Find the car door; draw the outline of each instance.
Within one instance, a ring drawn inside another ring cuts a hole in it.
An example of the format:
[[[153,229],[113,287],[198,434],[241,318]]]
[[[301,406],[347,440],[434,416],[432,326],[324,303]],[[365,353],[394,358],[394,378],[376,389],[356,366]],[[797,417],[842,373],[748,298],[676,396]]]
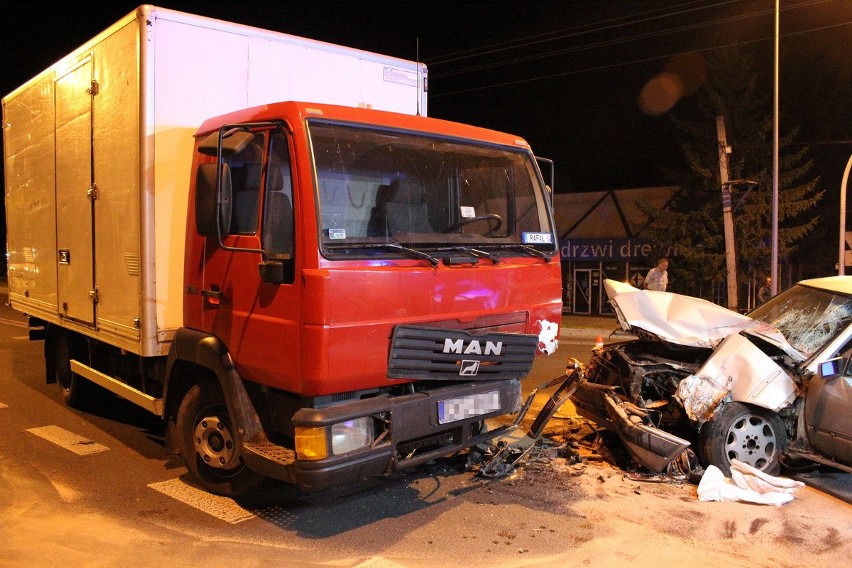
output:
[[[811,378],[807,388],[805,404],[805,420],[807,437],[812,447],[824,455],[847,465],[852,465],[852,360],[852,347],[843,352],[843,371],[839,375],[826,378],[819,372]]]

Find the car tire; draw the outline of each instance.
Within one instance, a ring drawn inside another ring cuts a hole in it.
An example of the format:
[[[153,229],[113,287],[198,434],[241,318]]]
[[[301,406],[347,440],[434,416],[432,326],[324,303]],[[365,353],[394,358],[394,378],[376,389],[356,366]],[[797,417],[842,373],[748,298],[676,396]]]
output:
[[[733,458],[771,475],[777,475],[781,468],[781,457],[788,443],[788,438],[781,418],[774,412],[737,402],[731,402],[720,407],[711,419],[701,429],[698,447],[700,458],[705,467],[716,466],[727,476],[731,475],[730,465]]]
[[[203,489],[211,493],[233,498],[250,497],[266,486],[270,479],[249,469],[239,455],[240,443],[230,418],[224,397],[218,385],[213,382],[205,382],[191,387],[182,400],[177,414],[176,427],[180,452],[188,471]]]

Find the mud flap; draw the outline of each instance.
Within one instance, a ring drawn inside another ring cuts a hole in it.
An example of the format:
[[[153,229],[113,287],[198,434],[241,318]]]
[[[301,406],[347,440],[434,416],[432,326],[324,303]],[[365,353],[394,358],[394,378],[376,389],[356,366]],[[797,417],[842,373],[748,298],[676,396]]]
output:
[[[517,464],[537,442],[548,422],[569,397],[576,391],[582,378],[582,366],[575,360],[562,376],[547,381],[536,388],[527,398],[513,425],[509,431],[492,442],[494,446],[492,457],[479,469],[479,474],[486,477],[498,477],[506,475],[512,471]],[[525,417],[536,395],[540,390],[552,387],[561,383],[560,387],[550,397],[536,417],[527,432],[520,429],[520,424]]]
[[[604,402],[610,421],[622,442],[632,457],[641,465],[657,473],[665,471],[669,464],[689,446],[690,442],[664,431],[642,423],[633,422],[623,408],[610,393],[603,393]]]

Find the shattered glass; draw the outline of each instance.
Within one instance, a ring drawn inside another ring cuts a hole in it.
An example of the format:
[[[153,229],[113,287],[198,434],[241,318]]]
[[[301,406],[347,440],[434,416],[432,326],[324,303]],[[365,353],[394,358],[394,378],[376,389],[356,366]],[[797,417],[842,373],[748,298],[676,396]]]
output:
[[[769,301],[749,314],[753,319],[759,320],[779,330],[790,345],[808,358],[840,334],[852,321],[852,300],[844,296],[825,291],[803,286],[794,286]]]

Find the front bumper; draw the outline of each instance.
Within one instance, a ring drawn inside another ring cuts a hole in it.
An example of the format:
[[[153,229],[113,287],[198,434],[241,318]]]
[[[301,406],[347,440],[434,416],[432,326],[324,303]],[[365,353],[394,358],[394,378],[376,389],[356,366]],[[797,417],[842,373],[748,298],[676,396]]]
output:
[[[616,433],[635,461],[650,470],[659,473],[664,471],[674,459],[690,446],[690,442],[653,426],[649,423],[646,413],[640,408],[624,400],[610,387],[582,381],[571,399],[579,414]]]
[[[294,426],[304,428],[318,428],[365,416],[373,417],[383,427],[369,447],[317,460],[295,460],[295,477],[302,489],[309,491],[317,491],[355,481],[359,479],[417,466],[436,458],[453,454],[502,434],[509,426],[481,434],[481,422],[488,418],[519,412],[521,405],[521,386],[519,380],[508,380],[455,384],[416,393],[394,397],[381,396],[320,408],[307,408],[299,410],[293,418]],[[473,415],[443,424],[439,420],[439,402],[452,399],[460,399],[497,392],[500,407],[487,413]]]

